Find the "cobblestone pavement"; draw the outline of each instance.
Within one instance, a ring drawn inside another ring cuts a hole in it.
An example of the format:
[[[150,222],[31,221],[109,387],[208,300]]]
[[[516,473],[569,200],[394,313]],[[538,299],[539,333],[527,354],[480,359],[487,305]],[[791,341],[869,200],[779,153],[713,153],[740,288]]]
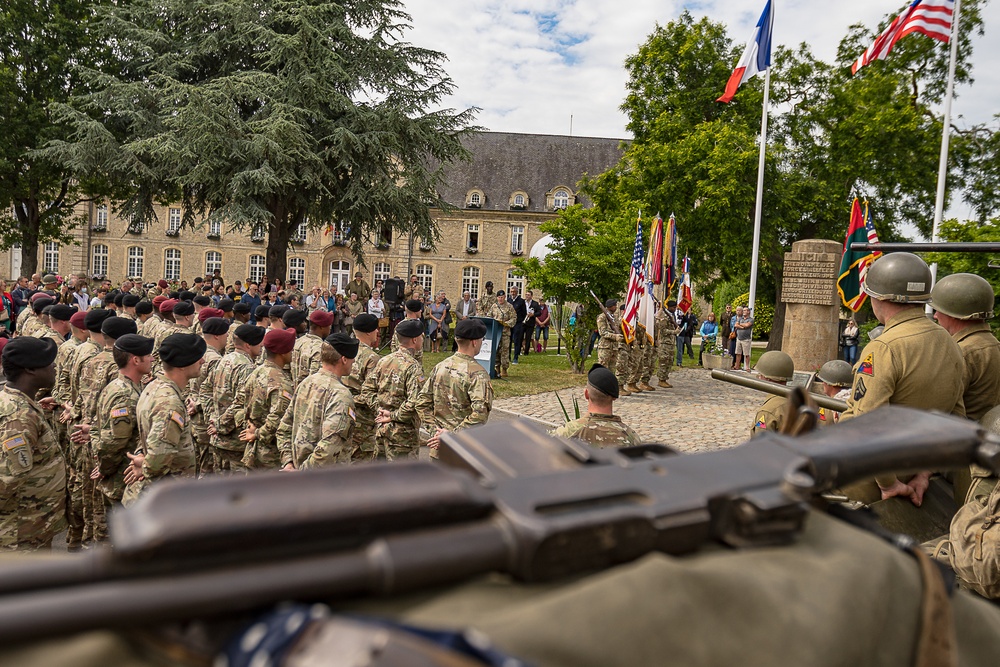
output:
[[[682,368],[671,371],[670,380],[673,388],[633,394],[615,401],[615,412],[646,441],[666,444],[684,452],[706,451],[734,446],[748,439],[756,410],[768,397],[760,392],[712,379],[709,370],[698,368]],[[540,394],[494,401],[494,408],[530,418],[553,426],[564,423],[565,419],[554,391]],[[573,415],[573,398],[577,397],[582,412],[586,407],[582,387],[574,389],[565,389],[558,392],[569,414]]]

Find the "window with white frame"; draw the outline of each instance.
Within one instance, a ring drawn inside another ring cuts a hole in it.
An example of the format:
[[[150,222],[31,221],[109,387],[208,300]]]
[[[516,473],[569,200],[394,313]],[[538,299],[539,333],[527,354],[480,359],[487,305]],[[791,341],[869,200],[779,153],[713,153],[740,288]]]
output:
[[[468,196],[468,206],[474,208],[481,208],[483,201],[483,195],[478,191],[472,191]]]
[[[248,280],[259,283],[265,274],[266,261],[264,256],[260,255],[251,255],[249,261]]]
[[[215,251],[210,251],[206,253],[206,275],[212,276],[217,269],[221,275],[222,266],[222,256],[221,252]]]
[[[221,221],[215,220],[210,220],[208,227],[208,236],[215,238],[221,237]]]
[[[301,288],[304,285],[306,260],[302,258],[289,258],[288,278],[289,282],[295,280]]]
[[[165,251],[164,272],[164,278],[167,280],[179,280],[181,273],[181,251],[178,249],[168,249]]]
[[[462,280],[462,292],[469,291],[472,299],[478,299],[480,280],[480,271],[479,267],[469,266],[463,269]]]
[[[480,224],[468,224],[467,227],[466,248],[470,250],[479,250],[480,242]]]
[[[43,267],[43,273],[58,273],[59,265],[59,252],[60,250],[58,242],[48,242],[44,244]]]
[[[433,272],[433,266],[426,264],[421,264],[416,266],[415,271],[419,283],[423,286],[425,290],[432,290]]]
[[[137,246],[128,247],[127,256],[127,277],[132,278],[142,278],[144,269],[144,248]]]
[[[291,239],[293,242],[304,243],[306,240],[308,221],[304,221],[298,225],[293,232]]]
[[[108,274],[109,258],[109,249],[107,245],[101,244],[93,245],[92,252],[92,262],[91,266],[93,275],[105,276]]]
[[[569,194],[566,190],[560,189],[555,192],[553,199],[553,205],[555,209],[566,209],[569,205]]]
[[[264,223],[258,223],[252,227],[250,235],[251,241],[259,242],[265,240],[266,231],[266,227]]]
[[[374,281],[382,280],[384,282],[390,278],[391,270],[390,264],[383,262],[374,263],[373,271]]]
[[[168,213],[168,224],[167,233],[173,235],[178,234],[181,226],[181,208],[169,208]]]
[[[510,269],[507,271],[506,282],[506,288],[508,295],[512,287],[517,287],[519,291],[519,294],[523,294],[524,290],[524,277],[518,274],[516,269]]]
[[[97,231],[103,231],[107,229],[108,221],[108,206],[103,204],[96,207],[94,229]]]
[[[525,230],[524,226],[516,225],[511,227],[511,254],[519,255],[523,253],[524,243],[524,234]]]

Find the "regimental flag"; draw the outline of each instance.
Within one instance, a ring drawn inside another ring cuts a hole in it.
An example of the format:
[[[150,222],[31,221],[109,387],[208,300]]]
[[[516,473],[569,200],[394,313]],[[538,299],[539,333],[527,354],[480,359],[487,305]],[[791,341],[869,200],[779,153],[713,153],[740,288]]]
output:
[[[625,302],[622,312],[622,320],[621,325],[626,342],[630,343],[634,340],[641,302],[646,292],[646,284],[643,265],[643,248],[641,222],[641,217],[637,222],[637,229]]]
[[[677,249],[678,237],[675,219],[672,213],[665,228],[665,281],[668,290],[673,289],[677,280],[677,273],[676,269],[677,259]]]
[[[865,277],[870,264],[881,256],[881,252],[851,251],[849,246],[853,243],[879,243],[878,237],[871,219],[867,201],[863,214],[858,199],[855,198],[852,205],[850,225],[845,240],[837,288],[844,306],[857,313],[867,298],[867,294],[863,291]]]
[[[693,299],[689,269],[689,259],[686,255],[682,263],[680,284],[677,297],[678,307],[685,315],[689,310],[693,303]]]
[[[858,59],[852,66],[852,74],[856,74],[859,69],[877,60],[886,59],[898,40],[912,33],[921,33],[933,39],[946,43],[950,41],[953,14],[955,5],[954,0],[915,0],[877,37],[873,43]]]
[[[648,285],[657,285],[662,283],[664,278],[664,273],[663,269],[664,261],[664,224],[662,218],[657,214],[652,223],[650,230],[649,249],[646,256],[646,279]]]
[[[758,74],[767,70],[771,63],[771,50],[773,19],[772,2],[768,0],[757,24],[753,36],[749,41],[741,58],[726,85],[725,93],[716,101],[726,103],[731,101],[740,86]]]

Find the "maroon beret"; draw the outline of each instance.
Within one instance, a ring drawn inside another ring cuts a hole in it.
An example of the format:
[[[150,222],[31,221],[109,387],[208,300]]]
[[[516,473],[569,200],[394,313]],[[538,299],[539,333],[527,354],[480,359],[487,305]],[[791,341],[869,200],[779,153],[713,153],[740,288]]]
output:
[[[321,327],[331,327],[334,321],[334,314],[323,310],[314,310],[309,316],[309,321],[314,324]]]
[[[264,337],[263,344],[265,349],[274,354],[285,354],[293,350],[296,338],[296,334],[295,329],[272,329],[267,332]]]
[[[209,307],[201,309],[198,314],[198,321],[203,324],[208,319],[214,317],[221,318],[224,314],[223,310]]]

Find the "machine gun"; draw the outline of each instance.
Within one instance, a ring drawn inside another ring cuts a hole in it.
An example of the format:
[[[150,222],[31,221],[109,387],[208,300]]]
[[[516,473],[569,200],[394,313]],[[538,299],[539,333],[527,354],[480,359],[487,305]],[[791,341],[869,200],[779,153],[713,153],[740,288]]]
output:
[[[1000,243],[992,242],[964,242],[908,243],[859,243],[850,244],[850,250],[857,252],[861,251],[889,253],[894,252],[932,252],[955,253],[963,252],[970,253],[1000,253]]]
[[[752,377],[745,374],[715,369],[711,373],[712,378],[752,389],[787,398],[798,388]],[[847,411],[848,406],[846,402],[826,395],[809,392],[807,397],[818,406],[839,412]]]
[[[161,482],[131,507],[110,515],[112,543],[77,556],[33,560],[0,568],[0,640],[8,644],[99,628],[131,629],[159,622],[253,611],[282,600],[334,600],[397,593],[462,581],[489,572],[503,572],[523,581],[544,581],[624,563],[653,551],[688,554],[713,541],[738,548],[792,542],[809,515],[809,506],[823,491],[883,472],[949,468],[976,463],[1000,472],[1000,439],[967,420],[892,406],[796,439],[770,432],[729,450],[680,456],[660,444],[598,451],[580,442],[550,436],[521,420],[450,433],[443,437],[439,464],[421,462],[374,464],[312,471],[263,473],[249,476]]]

